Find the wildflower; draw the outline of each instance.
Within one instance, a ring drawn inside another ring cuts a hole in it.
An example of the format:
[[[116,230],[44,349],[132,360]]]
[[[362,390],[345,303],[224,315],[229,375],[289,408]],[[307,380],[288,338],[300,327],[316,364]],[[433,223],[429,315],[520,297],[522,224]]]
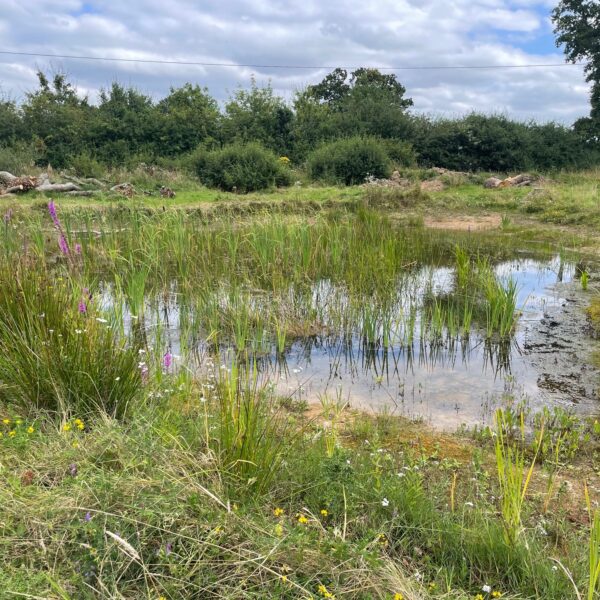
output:
[[[89,511],[87,512],[86,513],[84,519],[86,522],[90,522],[92,519],[91,513]]]
[[[69,472],[72,477],[74,477],[77,475],[78,471],[77,465],[74,463],[72,464],[71,464],[69,468]]]
[[[80,300],[78,306],[78,312],[81,314],[86,314],[87,312],[87,308],[86,303],[82,300]]]
[[[20,425],[24,422],[20,419],[18,419],[15,421],[16,425]]]
[[[30,434],[34,433],[34,428],[33,426],[29,426],[27,429],[27,433]]]
[[[16,431],[15,430],[11,430],[9,433],[9,437],[14,437],[16,435]]]
[[[2,422],[6,425],[10,424],[10,419],[8,418],[4,418]]]
[[[388,507],[390,503],[388,499],[384,497],[381,502],[381,505],[384,507]]]
[[[63,426],[63,431],[67,432],[71,431],[72,427],[73,426],[69,423],[65,423]]]
[[[494,598],[500,598],[502,595],[500,591],[495,590],[495,591],[492,592],[491,597]]]
[[[283,526],[281,523],[277,523],[277,524],[274,529],[275,534],[277,537],[281,537],[283,534]]]
[[[79,448],[79,442],[75,441],[73,441],[72,446],[74,448]]]
[[[64,235],[62,233],[59,237],[59,247],[62,253],[66,255],[70,254],[69,253],[69,248],[68,243]]]
[[[165,546],[165,554],[168,556],[172,551],[172,544],[171,542],[167,542]]]
[[[490,586],[486,584],[482,587],[482,591],[487,594],[489,594],[492,590],[491,586]]]
[[[83,430],[85,428],[85,424],[84,423],[81,419],[78,418],[74,420],[74,423],[79,430]]]
[[[278,508],[275,508],[273,512],[274,512],[275,517],[279,517],[283,515],[284,514],[284,510],[282,508],[276,507]]]
[[[318,587],[318,591],[320,595],[321,595],[325,598],[327,598],[332,599],[336,597],[330,592],[327,589],[324,585],[320,584]]]
[[[327,509],[322,509],[320,512],[320,513],[323,517],[327,517],[328,515],[329,514]]]
[[[107,319],[97,317],[96,320],[97,321],[101,323],[106,323],[108,322]]]
[[[474,599],[475,600],[484,600],[484,598],[482,594],[477,594]]]
[[[288,581],[288,579],[286,575],[282,575],[280,578],[283,583],[287,583]]]
[[[172,354],[167,350],[167,351],[164,355],[163,359],[163,363],[165,368],[168,369],[171,367],[173,358]]]
[[[432,591],[436,589],[437,585],[435,582],[430,582],[428,586],[429,590]]]
[[[303,516],[302,514],[298,516],[298,523],[302,524],[306,524],[308,523],[308,519],[304,514]]]
[[[404,600],[404,598],[403,594],[399,593],[395,593],[394,596],[394,600]]]
[[[82,247],[80,243],[76,243],[74,247],[75,252],[78,256],[79,255],[82,253]]]

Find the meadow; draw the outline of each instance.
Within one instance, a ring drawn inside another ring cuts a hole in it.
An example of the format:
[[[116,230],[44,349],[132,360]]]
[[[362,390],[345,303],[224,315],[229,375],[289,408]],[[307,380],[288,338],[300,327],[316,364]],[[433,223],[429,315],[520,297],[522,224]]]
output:
[[[195,598],[528,599],[597,598],[600,578],[599,424],[593,415],[581,416],[557,405],[537,412],[509,389],[490,423],[450,432],[384,408],[376,412],[349,406],[344,390],[323,392],[315,403],[281,391],[269,365],[286,365],[297,348],[347,348],[371,357],[394,353],[446,353],[475,345],[499,357],[511,352],[523,320],[516,280],[502,275],[497,267],[516,257],[572,265],[574,287],[594,304],[600,186],[597,172],[552,174],[538,188],[484,190],[481,176],[447,175],[435,192],[421,189],[432,173],[414,168],[402,174],[412,183],[403,188],[317,186],[302,180],[290,188],[245,195],[209,190],[178,172],[139,171],[117,176],[150,191],[167,183],[178,193],[174,200],[141,195],[128,199],[25,195],[6,200],[0,253],[0,598]],[[485,231],[474,231],[479,222],[492,223]],[[448,274],[445,286],[438,285],[438,273]]]

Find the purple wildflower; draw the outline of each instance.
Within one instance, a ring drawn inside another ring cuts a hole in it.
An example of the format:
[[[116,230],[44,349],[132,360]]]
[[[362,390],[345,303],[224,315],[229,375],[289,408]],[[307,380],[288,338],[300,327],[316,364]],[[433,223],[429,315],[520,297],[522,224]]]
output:
[[[74,247],[74,250],[77,255],[80,255],[82,252],[82,247],[80,243],[76,243]]]
[[[57,213],[55,204],[53,200],[50,200],[48,204],[48,210],[51,217],[55,225],[58,221]]]
[[[84,519],[86,522],[90,522],[92,519],[91,513],[90,512],[86,512]]]
[[[78,312],[81,314],[86,314],[87,312],[87,308],[86,303],[82,300],[80,300],[78,306]]]
[[[163,363],[165,368],[168,369],[171,367],[172,363],[173,357],[169,350],[168,349],[163,358]]]
[[[168,556],[172,551],[172,544],[171,542],[167,542],[165,546],[165,554]]]
[[[69,248],[68,243],[64,235],[63,236],[62,232],[59,238],[59,247],[63,254],[68,255],[69,253]]]
[[[69,472],[72,477],[74,477],[77,475],[78,471],[77,465],[74,463],[72,464],[71,464],[69,468]]]

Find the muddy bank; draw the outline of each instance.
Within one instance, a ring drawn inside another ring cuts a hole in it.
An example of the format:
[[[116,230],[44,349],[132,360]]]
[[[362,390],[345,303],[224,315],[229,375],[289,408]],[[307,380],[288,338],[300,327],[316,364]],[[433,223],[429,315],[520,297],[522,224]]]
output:
[[[522,349],[524,355],[531,364],[531,368],[537,371],[537,385],[544,395],[548,395],[554,402],[583,414],[592,415],[600,413],[600,397],[598,392],[600,383],[600,371],[594,363],[594,355],[600,347],[598,341],[592,338],[586,310],[594,293],[582,290],[577,280],[568,284],[558,283],[553,287],[563,300],[559,305],[545,305],[543,316],[539,321],[528,323],[525,328]]]

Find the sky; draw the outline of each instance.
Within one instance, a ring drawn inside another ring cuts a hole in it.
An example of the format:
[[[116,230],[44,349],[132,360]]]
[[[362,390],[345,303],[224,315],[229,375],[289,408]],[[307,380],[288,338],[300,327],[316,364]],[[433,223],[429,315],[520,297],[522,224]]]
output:
[[[240,86],[248,87],[253,75],[260,86],[270,82],[276,92],[291,101],[296,91],[323,78],[331,67],[393,67],[514,65],[564,63],[564,54],[554,43],[550,14],[556,0],[86,0],[0,0],[0,50],[50,54],[86,55],[98,57],[242,64],[312,66],[308,69],[237,67],[212,67],[108,62],[0,55],[0,93],[18,101],[36,87],[36,70],[66,73],[81,93],[94,101],[100,90],[115,81],[132,86],[158,99],[167,94],[170,87],[189,82],[208,87],[213,96],[223,102]],[[387,71],[395,73],[414,102],[414,112],[455,117],[472,111],[501,113],[520,120],[555,121],[568,124],[589,112],[589,90],[580,65],[549,68],[446,70],[423,69]]]

